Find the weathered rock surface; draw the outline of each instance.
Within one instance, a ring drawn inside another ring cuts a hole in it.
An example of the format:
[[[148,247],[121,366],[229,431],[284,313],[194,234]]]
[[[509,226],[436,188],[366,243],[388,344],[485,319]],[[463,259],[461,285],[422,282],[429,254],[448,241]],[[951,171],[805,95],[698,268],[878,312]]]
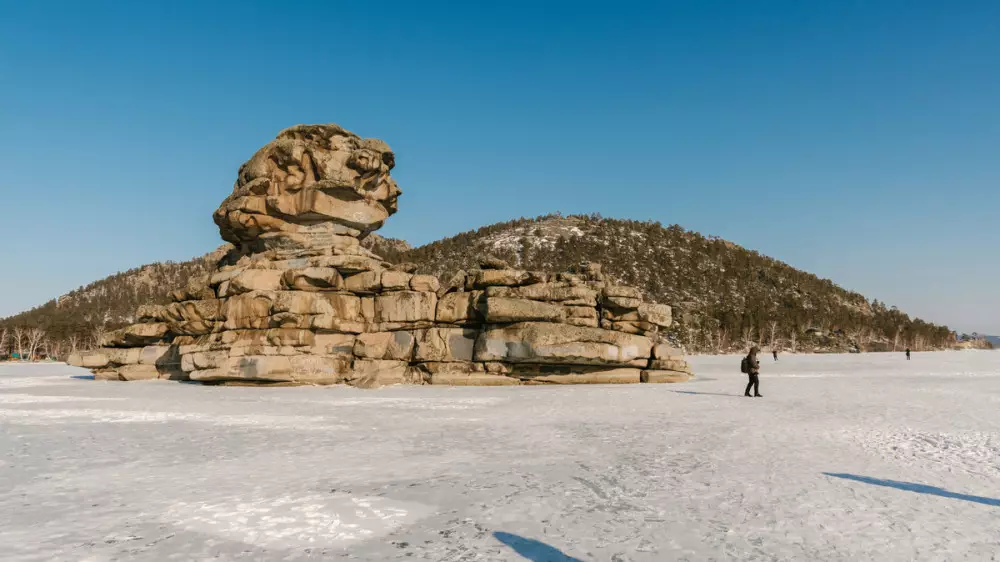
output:
[[[479,331],[472,328],[458,328],[445,327],[441,328],[431,328],[418,331],[416,341],[415,360],[421,362],[451,362],[460,361],[469,362],[473,361],[475,345]]]
[[[483,295],[483,291],[474,291],[466,292],[462,291],[445,294],[439,298],[437,306],[436,321],[440,323],[457,324],[481,324],[483,320],[482,313],[478,304]]]
[[[522,381],[526,384],[628,384],[641,382],[641,370],[637,368],[616,367],[608,368],[582,368],[575,366],[569,367],[565,365],[552,366],[532,365],[519,365],[514,367],[509,375]]]
[[[686,382],[692,378],[691,373],[665,370],[642,370],[640,382],[645,383],[671,383]]]
[[[94,369],[102,368],[108,365],[109,361],[106,354],[99,352],[83,352],[81,353],[72,353],[68,358],[67,362],[72,365]]]
[[[374,139],[364,139],[336,125],[299,125],[285,130],[241,166],[233,191],[216,212],[214,218],[224,239],[239,247],[251,246],[253,250],[313,249],[326,254],[338,238],[354,238],[376,230],[396,209],[396,201],[401,192],[389,174],[394,165],[394,154],[384,142]]]
[[[464,386],[510,386],[522,384],[518,379],[500,375],[496,375],[482,372],[464,372],[457,371],[453,372],[439,372],[426,374],[423,379],[424,384],[435,385]]]
[[[223,238],[235,245],[213,271],[172,292],[169,305],[144,305],[136,311],[137,323],[106,335],[101,350],[71,355],[70,363],[94,369],[97,380],[185,379],[212,384],[347,384],[368,389],[393,384],[501,385],[536,384],[604,384],[683,381],[691,376],[681,351],[661,340],[660,329],[671,326],[671,307],[643,301],[639,289],[610,283],[599,264],[585,263],[565,273],[526,271],[488,255],[479,259],[479,267],[440,279],[420,273],[414,264],[389,265],[359,243],[396,211],[400,190],[390,175],[396,157],[383,141],[362,138],[335,125],[301,125],[284,130],[240,168],[233,190],[213,216]]]
[[[512,363],[545,363],[591,365],[615,365],[646,366],[650,357],[652,343],[648,338],[604,329],[536,322],[528,322],[506,326],[488,326],[477,339],[475,359],[479,361],[500,361]]]
[[[564,320],[566,314],[562,306],[531,300],[488,296],[482,303],[481,310],[486,322],[491,324],[538,321],[560,323]]]
[[[127,381],[150,380],[159,378],[158,370],[156,366],[143,364],[133,364],[131,365],[125,365],[119,368],[118,371],[121,380]]]
[[[168,327],[162,323],[149,323],[147,324],[135,324],[106,334],[104,338],[103,345],[107,347],[125,347],[140,346],[157,343],[168,333]]]

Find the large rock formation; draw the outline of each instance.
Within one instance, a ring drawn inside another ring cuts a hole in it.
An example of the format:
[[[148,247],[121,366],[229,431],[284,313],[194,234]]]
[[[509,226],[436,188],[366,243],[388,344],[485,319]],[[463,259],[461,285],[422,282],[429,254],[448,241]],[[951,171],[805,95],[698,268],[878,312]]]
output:
[[[639,290],[606,282],[598,264],[582,264],[576,271],[554,274],[513,269],[497,259],[484,257],[478,269],[456,273],[443,284],[437,277],[418,274],[412,266],[388,264],[359,243],[396,211],[400,191],[390,174],[395,156],[383,141],[361,138],[335,125],[310,125],[288,128],[241,166],[233,192],[213,215],[222,237],[234,245],[213,273],[173,292],[171,304],[140,306],[135,324],[108,334],[99,351],[72,356],[70,363],[93,369],[98,380],[172,379],[234,384],[348,384],[365,388],[391,384],[504,385],[529,384],[674,382],[688,380],[690,372],[680,352],[659,340],[659,329],[671,325],[670,307],[643,302]]]

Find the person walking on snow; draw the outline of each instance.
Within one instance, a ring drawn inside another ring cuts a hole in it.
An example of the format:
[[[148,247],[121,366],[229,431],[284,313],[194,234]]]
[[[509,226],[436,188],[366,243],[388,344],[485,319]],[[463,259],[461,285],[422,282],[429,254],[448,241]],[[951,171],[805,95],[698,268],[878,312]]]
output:
[[[906,359],[909,360],[910,360],[911,351],[908,347],[905,351]]]
[[[760,365],[758,357],[760,350],[757,346],[753,346],[746,358],[747,366],[747,373],[749,377],[749,381],[745,391],[745,397],[751,397],[750,391],[752,387],[754,391],[753,397],[763,397],[759,392],[759,379]]]
[[[774,361],[778,361],[778,353],[776,349],[775,348],[772,352]]]

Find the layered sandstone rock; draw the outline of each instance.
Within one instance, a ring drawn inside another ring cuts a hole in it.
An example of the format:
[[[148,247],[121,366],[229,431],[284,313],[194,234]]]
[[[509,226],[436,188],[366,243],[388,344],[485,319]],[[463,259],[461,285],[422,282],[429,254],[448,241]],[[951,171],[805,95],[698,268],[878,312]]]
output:
[[[367,388],[393,384],[488,385],[671,382],[686,381],[691,374],[680,351],[661,342],[659,331],[672,323],[670,307],[644,302],[638,290],[608,282],[597,264],[583,264],[572,272],[553,274],[515,269],[495,258],[484,257],[476,269],[458,272],[444,281],[418,272],[412,264],[389,265],[359,243],[396,211],[400,190],[390,175],[395,156],[383,141],[361,138],[335,125],[311,125],[288,128],[241,167],[233,190],[213,216],[223,238],[235,245],[211,274],[173,292],[171,304],[140,306],[135,324],[108,334],[99,351],[71,356],[70,363],[93,369],[97,378],[107,380],[183,379],[215,384],[347,384]]]

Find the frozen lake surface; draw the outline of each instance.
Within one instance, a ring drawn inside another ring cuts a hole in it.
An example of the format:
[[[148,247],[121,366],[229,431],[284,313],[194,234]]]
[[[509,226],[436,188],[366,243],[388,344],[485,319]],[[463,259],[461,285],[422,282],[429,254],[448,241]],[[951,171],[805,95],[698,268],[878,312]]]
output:
[[[370,391],[347,388],[226,388],[164,382],[107,383],[84,380],[87,371],[61,365],[0,365],[0,558],[7,560],[432,560],[436,561],[895,560],[1000,560],[1000,352],[917,353],[909,363],[899,354],[764,357],[760,400],[741,397],[745,380],[734,357],[694,357],[697,379],[685,384],[506,388],[399,387]]]

